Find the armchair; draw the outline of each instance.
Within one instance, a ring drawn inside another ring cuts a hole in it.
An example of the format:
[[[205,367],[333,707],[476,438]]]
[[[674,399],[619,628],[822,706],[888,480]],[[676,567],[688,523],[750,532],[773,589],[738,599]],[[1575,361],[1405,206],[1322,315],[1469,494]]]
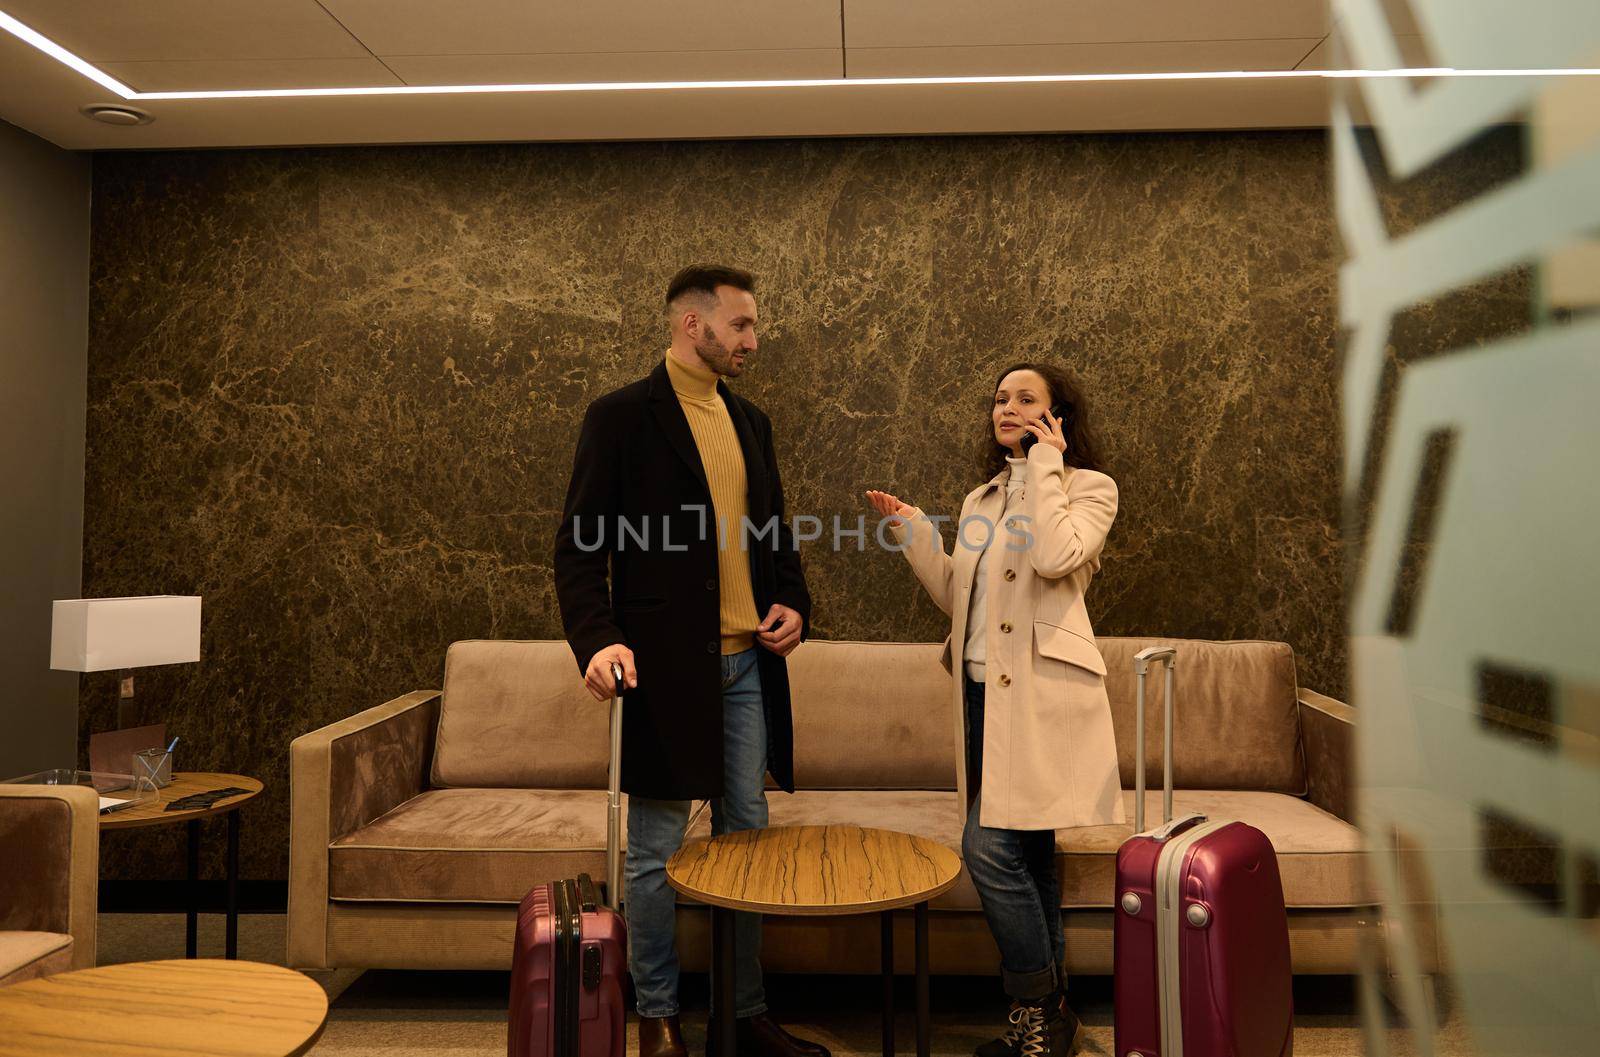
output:
[[[98,880],[98,797],[93,789],[74,786],[0,785],[0,857],[6,864],[0,872],[0,987],[68,970],[93,967],[96,960],[96,923]]]

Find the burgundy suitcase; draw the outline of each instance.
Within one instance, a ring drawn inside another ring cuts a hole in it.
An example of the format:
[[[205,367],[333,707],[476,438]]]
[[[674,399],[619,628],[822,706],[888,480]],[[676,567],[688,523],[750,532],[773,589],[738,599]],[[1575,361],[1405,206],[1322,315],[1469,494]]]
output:
[[[1190,814],[1172,819],[1173,647],[1143,649],[1135,658],[1138,687],[1135,835],[1122,845],[1117,857],[1114,932],[1115,1057],[1289,1057],[1293,1049],[1292,981],[1286,912],[1275,851],[1264,834],[1245,823]],[[1152,661],[1166,664],[1163,826],[1144,831],[1145,774],[1143,761],[1146,675]]]
[[[620,810],[619,765],[621,730],[621,671],[613,667],[617,690],[612,700],[607,843],[607,901],[603,904],[589,875],[536,886],[521,900],[514,942],[509,1014],[508,1057],[623,1057],[626,1019],[623,979],[626,968],[626,924],[616,908],[620,889]]]

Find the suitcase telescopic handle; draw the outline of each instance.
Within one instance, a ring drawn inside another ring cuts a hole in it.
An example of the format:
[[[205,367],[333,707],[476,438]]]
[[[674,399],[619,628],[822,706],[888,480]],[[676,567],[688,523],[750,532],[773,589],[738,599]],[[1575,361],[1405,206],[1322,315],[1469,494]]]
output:
[[[607,874],[606,904],[613,909],[620,909],[621,879],[620,834],[620,814],[621,810],[620,783],[623,707],[623,672],[620,665],[613,661],[611,668],[614,679],[614,692],[611,703],[609,732],[610,748],[608,771],[608,805],[606,863]]]
[[[1165,669],[1163,757],[1163,825],[1171,824],[1173,811],[1173,779],[1174,673],[1176,649],[1170,646],[1152,646],[1139,651],[1133,659],[1137,678],[1136,747],[1136,782],[1135,833],[1145,833],[1146,775],[1145,771],[1146,679],[1151,663],[1161,663]]]

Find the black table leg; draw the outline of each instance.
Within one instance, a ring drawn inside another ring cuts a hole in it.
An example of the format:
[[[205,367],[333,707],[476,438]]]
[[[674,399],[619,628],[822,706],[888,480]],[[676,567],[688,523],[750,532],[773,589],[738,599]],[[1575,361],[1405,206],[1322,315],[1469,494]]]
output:
[[[915,921],[917,1033],[917,1057],[929,1057],[931,1044],[930,976],[929,965],[929,904],[924,902],[916,905],[914,913]]]
[[[883,982],[882,1037],[883,1057],[894,1057],[895,1052],[894,937],[894,911],[883,911],[881,915],[881,958]]]
[[[738,1050],[737,1040],[735,963],[736,953],[734,911],[713,907],[712,915],[713,939],[715,950],[713,961],[713,986],[715,1017],[710,1029],[720,1033],[720,1057],[736,1057]]]
[[[199,819],[192,819],[186,823],[187,835],[187,899],[188,907],[186,923],[186,958],[193,959],[197,957],[197,920],[199,896]]]
[[[240,812],[235,810],[228,813],[227,853],[227,897],[225,958],[237,959],[239,846]]]

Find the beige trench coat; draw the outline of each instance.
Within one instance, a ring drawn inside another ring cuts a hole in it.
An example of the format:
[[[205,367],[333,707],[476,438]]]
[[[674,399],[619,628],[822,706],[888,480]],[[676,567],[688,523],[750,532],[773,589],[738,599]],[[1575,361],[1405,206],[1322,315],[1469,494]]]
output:
[[[941,663],[953,674],[951,700],[958,746],[965,746],[964,651],[969,607],[977,564],[991,524],[996,534],[986,565],[987,665],[983,771],[980,823],[986,827],[1035,831],[1125,822],[1111,712],[1103,678],[1106,670],[1086,610],[1085,595],[1117,510],[1117,486],[1109,475],[1065,466],[1060,450],[1040,442],[1029,449],[1022,499],[1005,510],[1009,467],[965,497],[955,548],[947,553],[940,529],[919,510],[890,532],[933,599],[952,619]],[[958,759],[958,798],[965,823],[968,783],[964,748]]]

